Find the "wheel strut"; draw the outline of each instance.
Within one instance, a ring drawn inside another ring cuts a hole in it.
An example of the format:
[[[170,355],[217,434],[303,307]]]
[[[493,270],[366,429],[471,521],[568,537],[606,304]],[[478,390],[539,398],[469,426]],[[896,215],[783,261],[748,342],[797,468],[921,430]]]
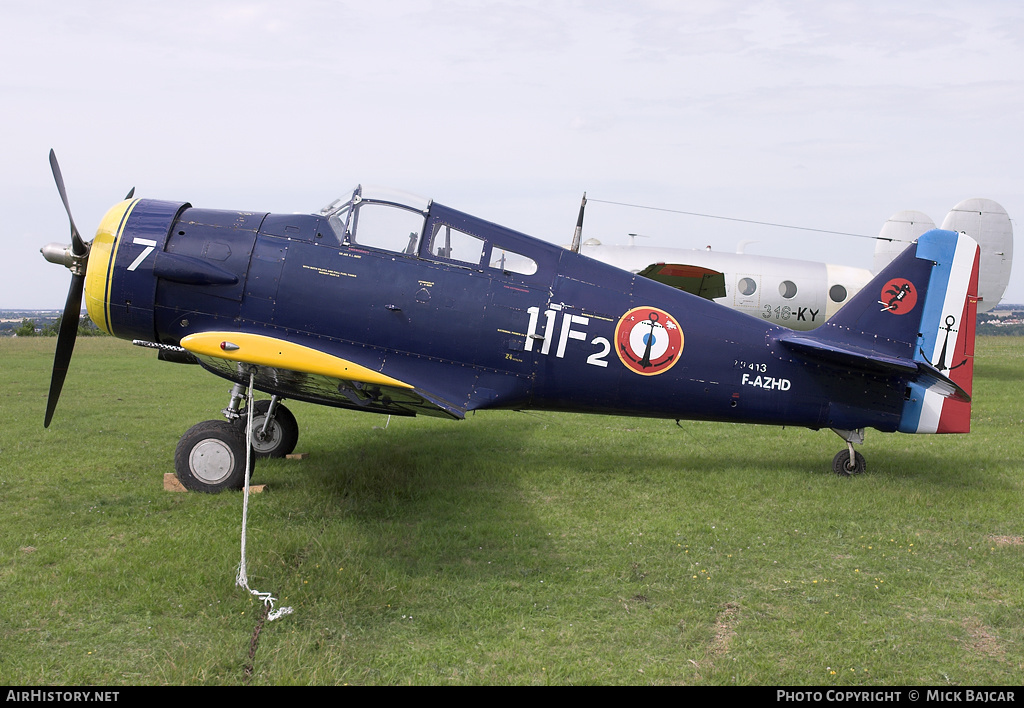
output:
[[[266,437],[275,418],[279,403],[282,399],[276,395],[272,395],[269,406],[266,412],[262,427],[259,434],[263,437]]]
[[[284,457],[294,450],[299,434],[298,424],[293,414],[282,402],[282,398],[275,395],[269,401],[265,399],[254,401],[252,415],[252,446],[256,456],[261,458],[272,457]],[[248,411],[242,409],[234,423],[244,432],[249,421]]]
[[[864,456],[860,453],[855,451],[854,444],[861,444],[864,440],[864,428],[852,430],[833,429],[847,444],[847,449],[837,453],[833,459],[832,468],[834,473],[841,476],[849,476],[862,473],[866,470],[866,462]]]
[[[228,421],[233,422],[237,420],[241,417],[241,410],[243,402],[246,400],[246,387],[242,384],[236,383],[231,390],[231,397],[228,406],[220,412]]]

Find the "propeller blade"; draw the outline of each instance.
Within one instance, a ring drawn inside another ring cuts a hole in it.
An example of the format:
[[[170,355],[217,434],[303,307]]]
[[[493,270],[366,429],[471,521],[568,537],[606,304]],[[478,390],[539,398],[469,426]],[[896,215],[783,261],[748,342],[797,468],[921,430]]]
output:
[[[133,198],[135,191],[135,187],[132,187],[125,197],[125,201]]]
[[[87,247],[78,230],[72,217],[64,183],[54,150],[52,148],[49,154],[50,166],[61,198],[68,216],[71,228],[72,244],[72,251],[74,255],[81,256],[87,254]]]
[[[85,279],[84,275],[73,274],[59,330],[45,417],[44,427],[48,427],[53,416],[69,366],[77,336],[81,313],[81,303],[83,294]]]

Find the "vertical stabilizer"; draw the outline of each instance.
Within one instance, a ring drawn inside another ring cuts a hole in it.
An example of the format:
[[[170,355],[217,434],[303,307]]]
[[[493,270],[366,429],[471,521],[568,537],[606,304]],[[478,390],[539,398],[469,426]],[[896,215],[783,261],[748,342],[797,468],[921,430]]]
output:
[[[943,229],[966,233],[979,243],[981,250],[981,257],[979,269],[979,311],[986,312],[998,305],[1010,280],[1013,252],[1013,233],[1012,224],[1006,211],[998,203],[987,199],[975,198],[963,201],[947,214],[942,224]]]
[[[910,374],[898,430],[910,433],[969,433],[980,254],[978,243],[967,234],[935,229],[927,232],[904,251],[829,320],[811,335],[818,344],[797,343],[792,346],[830,350],[916,373]]]
[[[980,257],[980,249],[976,241],[966,234],[935,230],[922,237],[917,247],[918,257],[935,261],[931,283],[924,299],[920,334],[915,359],[929,364],[949,378],[969,395],[972,389]],[[899,428],[902,432],[925,433],[965,433],[970,431],[971,401],[945,396],[918,383],[910,384],[910,396],[905,405]]]
[[[873,273],[878,273],[913,242],[926,232],[936,228],[936,224],[925,214],[919,211],[907,210],[898,213],[889,218],[883,226],[875,243],[875,250],[872,269]]]

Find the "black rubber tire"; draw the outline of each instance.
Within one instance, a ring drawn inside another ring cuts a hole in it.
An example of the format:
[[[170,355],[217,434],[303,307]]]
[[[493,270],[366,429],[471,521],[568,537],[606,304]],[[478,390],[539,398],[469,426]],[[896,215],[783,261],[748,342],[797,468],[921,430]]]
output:
[[[833,459],[832,466],[833,472],[839,476],[848,477],[852,475],[860,474],[864,472],[866,468],[866,461],[863,455],[859,452],[855,451],[854,456],[854,464],[850,466],[850,459],[849,450],[844,449],[837,453]]]
[[[270,407],[270,400],[263,399],[254,402],[252,447],[257,457],[262,458],[281,458],[293,452],[297,443],[299,432],[298,424],[294,416],[289,409],[282,404],[278,404],[273,421],[268,432],[266,439],[260,439],[259,435]],[[244,438],[246,425],[248,420],[247,412],[243,410],[237,421],[239,430]]]
[[[238,428],[225,420],[211,420],[199,423],[188,430],[180,439],[175,451],[175,469],[177,478],[186,489],[208,493],[217,493],[228,489],[241,490],[245,483],[246,443]],[[250,456],[250,477],[256,456]]]

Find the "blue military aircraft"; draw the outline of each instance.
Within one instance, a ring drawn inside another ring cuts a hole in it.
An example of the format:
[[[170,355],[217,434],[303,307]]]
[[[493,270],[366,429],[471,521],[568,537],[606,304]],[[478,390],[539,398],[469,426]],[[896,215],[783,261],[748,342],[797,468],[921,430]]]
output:
[[[865,470],[864,456],[854,449],[869,426],[885,432],[960,433],[969,432],[979,249],[967,235],[936,229],[922,235],[818,330],[792,331],[426,199],[358,187],[313,215],[201,209],[186,202],[128,198],[109,209],[91,243],[84,242],[73,221],[59,167],[51,151],[51,166],[70,221],[72,244],[44,246],[44,257],[73,271],[57,347],[44,424],[50,424],[70,361],[83,294],[90,318],[105,332],[156,349],[161,360],[196,364],[236,384],[222,419],[201,422],[182,435],[175,454],[176,475],[188,489],[211,492],[241,488],[246,477],[247,439],[258,456],[284,456],[295,447],[298,425],[281,400],[288,399],[389,415],[428,415],[458,420],[476,409],[528,409],[830,428],[848,443],[833,459],[833,471],[845,476]],[[246,393],[254,388],[272,396],[248,406]]]

